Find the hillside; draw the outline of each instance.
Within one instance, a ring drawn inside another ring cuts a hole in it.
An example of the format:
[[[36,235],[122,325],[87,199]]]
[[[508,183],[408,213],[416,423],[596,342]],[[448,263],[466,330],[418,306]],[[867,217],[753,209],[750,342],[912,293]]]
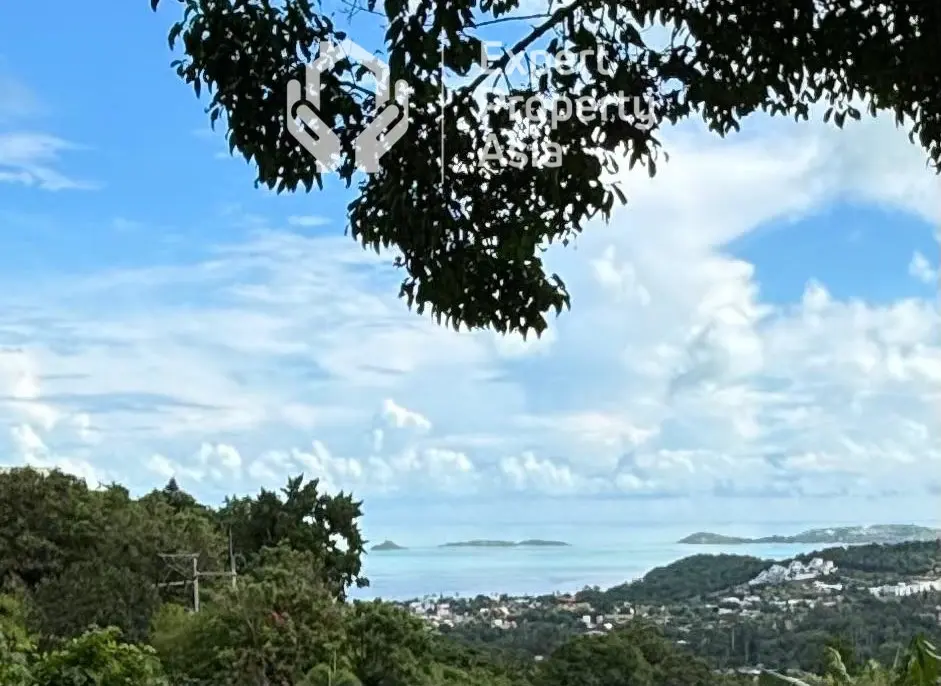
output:
[[[860,584],[893,583],[913,577],[941,574],[941,541],[916,541],[891,544],[872,544],[847,547],[831,547],[778,562],[745,555],[729,554],[697,554],[651,570],[640,579],[605,589],[586,589],[578,594],[578,598],[606,608],[623,603],[678,603],[714,595],[745,586],[771,568],[787,568],[797,563],[795,570],[800,575],[802,565],[810,565],[815,558],[832,563],[835,574],[832,580],[849,581]]]
[[[392,541],[388,539],[376,545],[371,548],[371,551],[381,551],[406,550],[407,548],[399,545]]]
[[[725,554],[721,555],[700,554],[691,556],[661,567],[654,568],[638,580],[612,587],[606,590],[584,590],[577,595],[578,599],[605,607],[625,603],[671,603],[704,596],[746,583],[772,565],[772,561],[749,556]]]
[[[875,544],[859,545],[845,548],[841,547],[827,548],[820,551],[797,556],[796,560],[806,562],[815,557],[831,561],[844,573],[864,578],[875,576],[880,578],[903,577],[924,575],[941,574],[941,543],[937,540],[929,541],[913,541],[891,544]]]
[[[933,541],[941,538],[941,530],[914,525],[875,525],[871,526],[839,527],[820,529],[813,529],[789,536],[776,535],[757,538],[749,538],[730,536],[708,532],[697,532],[677,541],[681,544],[702,545],[767,544],[867,544],[876,543],[889,544],[910,541]]]
[[[734,554],[698,554],[649,571],[642,579],[608,588],[586,588],[572,596],[550,596],[537,599],[453,600],[450,608],[461,616],[449,634],[471,643],[531,656],[550,654],[574,635],[618,630],[618,625],[646,623],[658,626],[672,641],[691,648],[717,670],[774,665],[782,669],[813,670],[821,667],[822,645],[829,642],[852,649],[846,656],[858,665],[869,658],[891,662],[913,635],[922,635],[935,642],[941,642],[941,543],[936,541],[830,547],[788,560],[775,561]],[[519,622],[516,630],[480,624],[498,606],[505,606]]]

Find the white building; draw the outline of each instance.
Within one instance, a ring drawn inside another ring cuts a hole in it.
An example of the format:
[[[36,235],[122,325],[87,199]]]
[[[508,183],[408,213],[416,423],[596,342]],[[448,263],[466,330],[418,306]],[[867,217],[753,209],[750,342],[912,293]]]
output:
[[[806,564],[802,563],[798,560],[793,560],[786,566],[775,564],[760,573],[756,577],[749,581],[749,585],[775,585],[792,581],[798,581],[814,579],[820,576],[828,576],[835,571],[836,567],[832,561],[814,558]]]
[[[894,585],[887,585],[876,587],[871,587],[868,589],[871,594],[878,597],[902,597],[909,596],[924,592],[932,592],[941,591],[941,579],[933,580],[918,580],[911,582],[900,582]]]

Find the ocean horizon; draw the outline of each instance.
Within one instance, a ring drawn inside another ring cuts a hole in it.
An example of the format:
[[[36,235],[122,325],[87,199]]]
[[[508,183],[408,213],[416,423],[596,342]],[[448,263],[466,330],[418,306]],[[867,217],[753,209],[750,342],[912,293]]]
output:
[[[609,587],[639,578],[653,569],[696,554],[731,554],[748,555],[771,560],[780,560],[834,546],[822,544],[755,544],[701,545],[678,544],[678,540],[698,529],[674,526],[631,530],[621,527],[618,535],[606,540],[599,535],[576,537],[571,532],[553,531],[551,535],[486,536],[480,535],[444,537],[440,543],[409,546],[404,550],[370,551],[364,556],[363,572],[370,582],[370,587],[353,590],[351,597],[361,599],[407,600],[432,595],[468,597],[483,594],[535,595],[578,591],[587,586]],[[568,542],[569,546],[475,548],[442,547],[441,543],[484,538],[515,541],[538,538]],[[778,523],[772,526],[722,527],[714,532],[753,537],[775,534],[793,534],[808,528],[823,528],[827,525],[804,526],[792,529]],[[377,537],[370,541],[369,548],[385,539]],[[394,542],[408,546],[407,542],[390,537]]]

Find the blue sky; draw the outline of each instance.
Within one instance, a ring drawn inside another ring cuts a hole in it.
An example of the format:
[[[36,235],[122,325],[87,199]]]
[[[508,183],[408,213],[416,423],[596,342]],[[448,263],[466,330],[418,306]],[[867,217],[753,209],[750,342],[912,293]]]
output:
[[[625,177],[631,205],[548,259],[573,291],[573,308],[538,342],[448,331],[405,310],[389,256],[365,253],[343,234],[349,193],[334,181],[326,192],[279,197],[254,188],[251,168],[226,154],[222,133],[211,134],[201,105],[172,71],[165,36],[179,9],[171,1],[154,16],[143,0],[90,10],[71,3],[43,15],[21,4],[9,7],[0,34],[0,409],[5,426],[0,463],[52,466],[140,490],[163,484],[171,474],[205,500],[280,485],[298,471],[366,498],[366,532],[379,538],[425,522],[475,524],[482,533],[519,521],[519,535],[536,535],[561,521],[710,523],[769,521],[934,521],[941,492],[938,403],[941,398],[941,343],[937,302],[939,185],[920,153],[890,121],[865,121],[840,132],[822,125],[750,119],[741,135],[722,141],[692,126],[665,135],[671,159],[656,179]]]

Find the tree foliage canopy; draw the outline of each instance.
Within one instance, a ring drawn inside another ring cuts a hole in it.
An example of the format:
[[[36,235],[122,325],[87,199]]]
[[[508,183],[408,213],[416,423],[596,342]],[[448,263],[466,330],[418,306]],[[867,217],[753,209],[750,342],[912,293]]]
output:
[[[334,124],[343,152],[338,172],[347,185],[358,183],[358,195],[349,207],[349,231],[365,248],[394,248],[396,265],[406,271],[400,294],[410,305],[454,326],[541,333],[548,313],[569,307],[570,297],[563,280],[547,271],[540,255],[551,242],[572,240],[597,213],[606,218],[623,193],[610,179],[619,159],[656,173],[662,126],[697,117],[722,137],[755,111],[807,120],[815,103],[827,105],[825,117],[841,127],[846,119],[860,119],[859,102],[872,113],[889,111],[926,150],[936,169],[941,161],[941,42],[941,7],[933,0],[798,0],[759,2],[744,0],[570,0],[557,5],[548,0],[542,12],[524,17],[527,28],[513,47],[515,54],[537,46],[556,56],[562,50],[594,52],[576,72],[544,71],[519,84],[504,80],[514,96],[601,97],[609,93],[641,98],[651,104],[659,120],[650,128],[634,117],[613,116],[518,127],[506,107],[484,107],[473,95],[491,77],[477,69],[488,26],[519,19],[520,0],[383,0],[365,0],[362,9],[386,20],[384,53],[393,83],[403,80],[411,87],[408,134],[381,158],[381,170],[366,176],[355,174],[354,141],[371,119],[376,94],[365,84],[367,71],[355,58],[342,59],[321,77],[320,119]],[[178,74],[199,93],[209,90],[209,120],[226,122],[229,145],[257,167],[257,184],[281,191],[322,187],[322,177],[311,157],[286,133],[286,83],[302,74],[320,42],[346,40],[333,12],[310,0],[181,0],[184,18],[170,30],[170,44],[181,38],[185,55],[174,63]],[[477,162],[490,133],[538,151],[557,145],[565,154],[559,167],[480,166]],[[663,46],[648,38],[650,26],[665,26],[670,37]],[[465,82],[441,99],[442,86],[462,77]],[[494,67],[504,73],[513,60],[508,52]],[[340,0],[345,8],[358,0]]]
[[[186,585],[186,578],[161,559],[161,554],[196,554],[200,571],[219,572],[229,569],[229,539],[237,555],[239,571],[252,576],[257,568],[272,569],[305,564],[321,590],[331,598],[344,599],[349,586],[369,584],[361,572],[362,539],[358,526],[361,505],[348,495],[323,493],[317,480],[304,481],[303,476],[290,478],[281,494],[263,489],[255,496],[232,498],[215,510],[201,504],[174,483],[136,499],[119,485],[90,490],[83,480],[55,471],[44,473],[28,468],[0,472],[0,503],[10,509],[10,516],[0,517],[0,588],[19,589],[30,599],[29,626],[46,637],[74,637],[90,625],[118,627],[129,640],[145,638],[151,620],[161,601],[192,605],[192,588]],[[283,545],[296,557],[273,564],[272,557],[283,553]]]

